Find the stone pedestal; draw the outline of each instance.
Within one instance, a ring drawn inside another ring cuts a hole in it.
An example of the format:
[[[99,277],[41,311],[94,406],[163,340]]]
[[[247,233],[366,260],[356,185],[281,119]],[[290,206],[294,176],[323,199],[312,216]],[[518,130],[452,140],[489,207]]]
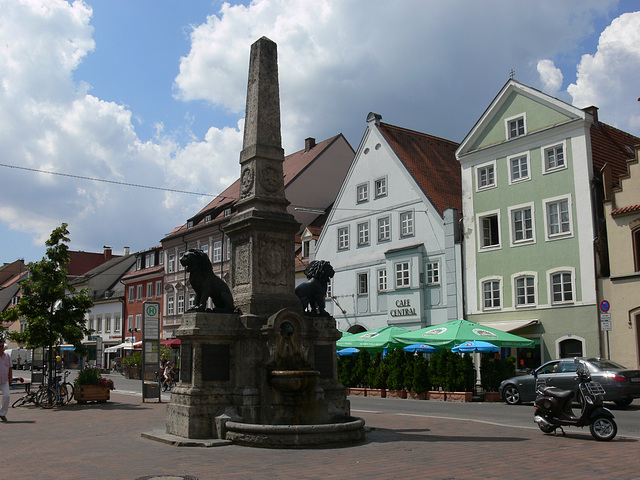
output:
[[[217,438],[216,419],[226,415],[229,419],[250,424],[324,424],[346,420],[349,416],[349,405],[344,387],[337,382],[337,360],[335,342],[340,335],[332,317],[307,318],[295,310],[283,309],[267,319],[250,315],[207,313],[187,313],[175,335],[181,339],[180,382],[172,391],[171,400],[167,408],[167,433],[187,438]]]

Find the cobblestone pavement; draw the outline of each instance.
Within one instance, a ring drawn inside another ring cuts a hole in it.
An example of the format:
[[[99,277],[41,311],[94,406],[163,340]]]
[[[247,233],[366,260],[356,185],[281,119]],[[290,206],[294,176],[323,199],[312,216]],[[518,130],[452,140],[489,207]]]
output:
[[[426,416],[352,412],[366,420],[368,431],[365,443],[330,449],[281,450],[226,446],[208,448],[172,446],[142,438],[141,433],[164,428],[166,403],[142,403],[139,396],[119,394],[116,389],[108,403],[80,405],[73,402],[66,407],[49,410],[32,407],[10,408],[8,415],[9,422],[0,424],[0,479],[129,479],[187,476],[198,479],[386,479],[409,478],[434,479],[565,479],[586,478],[607,479],[640,479],[640,443],[635,439],[619,437],[608,443],[596,442],[587,430],[569,429],[566,437],[545,435],[535,429],[516,428],[471,421],[431,418]],[[19,392],[12,392],[12,401],[18,397]]]

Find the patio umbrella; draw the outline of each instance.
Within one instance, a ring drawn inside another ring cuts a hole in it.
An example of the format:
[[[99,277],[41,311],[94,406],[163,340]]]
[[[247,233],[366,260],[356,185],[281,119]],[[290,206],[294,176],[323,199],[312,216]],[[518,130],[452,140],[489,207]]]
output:
[[[375,330],[349,335],[338,340],[336,343],[337,348],[343,348],[352,347],[361,349],[380,350],[402,346],[402,342],[397,341],[394,337],[399,334],[408,332],[409,331],[401,327],[387,326]]]
[[[410,345],[404,347],[403,350],[407,352],[428,353],[432,353],[438,350],[434,347],[430,345],[416,343],[418,344],[414,344]]]
[[[182,341],[178,338],[173,338],[169,339],[161,340],[161,345],[164,346],[170,347],[176,349],[180,348],[181,342]]]
[[[478,340],[482,340],[490,342],[499,347],[533,347],[534,341],[496,329],[462,319],[428,327],[422,329],[394,335],[394,339],[405,344],[411,344],[419,342],[426,343],[436,347],[451,348],[461,343]]]
[[[349,356],[356,355],[360,350],[356,348],[350,347],[349,347],[337,351],[337,355],[340,357],[341,356]]]
[[[452,348],[451,351],[455,353],[461,352],[462,353],[471,353],[475,352],[486,353],[495,353],[499,352],[500,348],[495,345],[485,341],[477,340],[463,343]]]

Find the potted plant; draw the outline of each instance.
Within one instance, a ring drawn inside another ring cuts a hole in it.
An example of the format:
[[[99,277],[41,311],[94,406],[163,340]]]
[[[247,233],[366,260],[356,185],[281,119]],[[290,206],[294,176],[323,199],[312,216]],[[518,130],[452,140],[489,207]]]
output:
[[[135,352],[128,356],[127,356],[122,359],[122,363],[125,369],[125,374],[126,378],[133,379],[140,379],[139,370],[142,364],[141,352]]]
[[[110,399],[110,391],[115,389],[113,380],[104,378],[101,375],[99,369],[91,368],[80,370],[77,377],[74,381],[74,397],[78,403],[85,403],[90,401],[105,402]]]

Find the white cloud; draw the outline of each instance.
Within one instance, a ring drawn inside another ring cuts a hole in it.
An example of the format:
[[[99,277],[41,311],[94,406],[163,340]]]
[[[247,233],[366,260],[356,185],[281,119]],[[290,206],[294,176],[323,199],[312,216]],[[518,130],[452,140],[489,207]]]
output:
[[[604,122],[615,126],[631,133],[640,134],[640,107],[637,101],[639,95],[638,82],[640,75],[640,12],[623,14],[612,22],[601,34],[596,54],[583,55],[577,70],[577,81],[566,89],[573,98],[573,104],[581,108],[592,105],[599,107],[599,118]]]
[[[540,60],[537,65],[537,70],[540,76],[540,80],[544,91],[550,95],[556,96],[562,86],[563,78],[561,70],[557,68],[552,60],[544,59],[546,60]]]

